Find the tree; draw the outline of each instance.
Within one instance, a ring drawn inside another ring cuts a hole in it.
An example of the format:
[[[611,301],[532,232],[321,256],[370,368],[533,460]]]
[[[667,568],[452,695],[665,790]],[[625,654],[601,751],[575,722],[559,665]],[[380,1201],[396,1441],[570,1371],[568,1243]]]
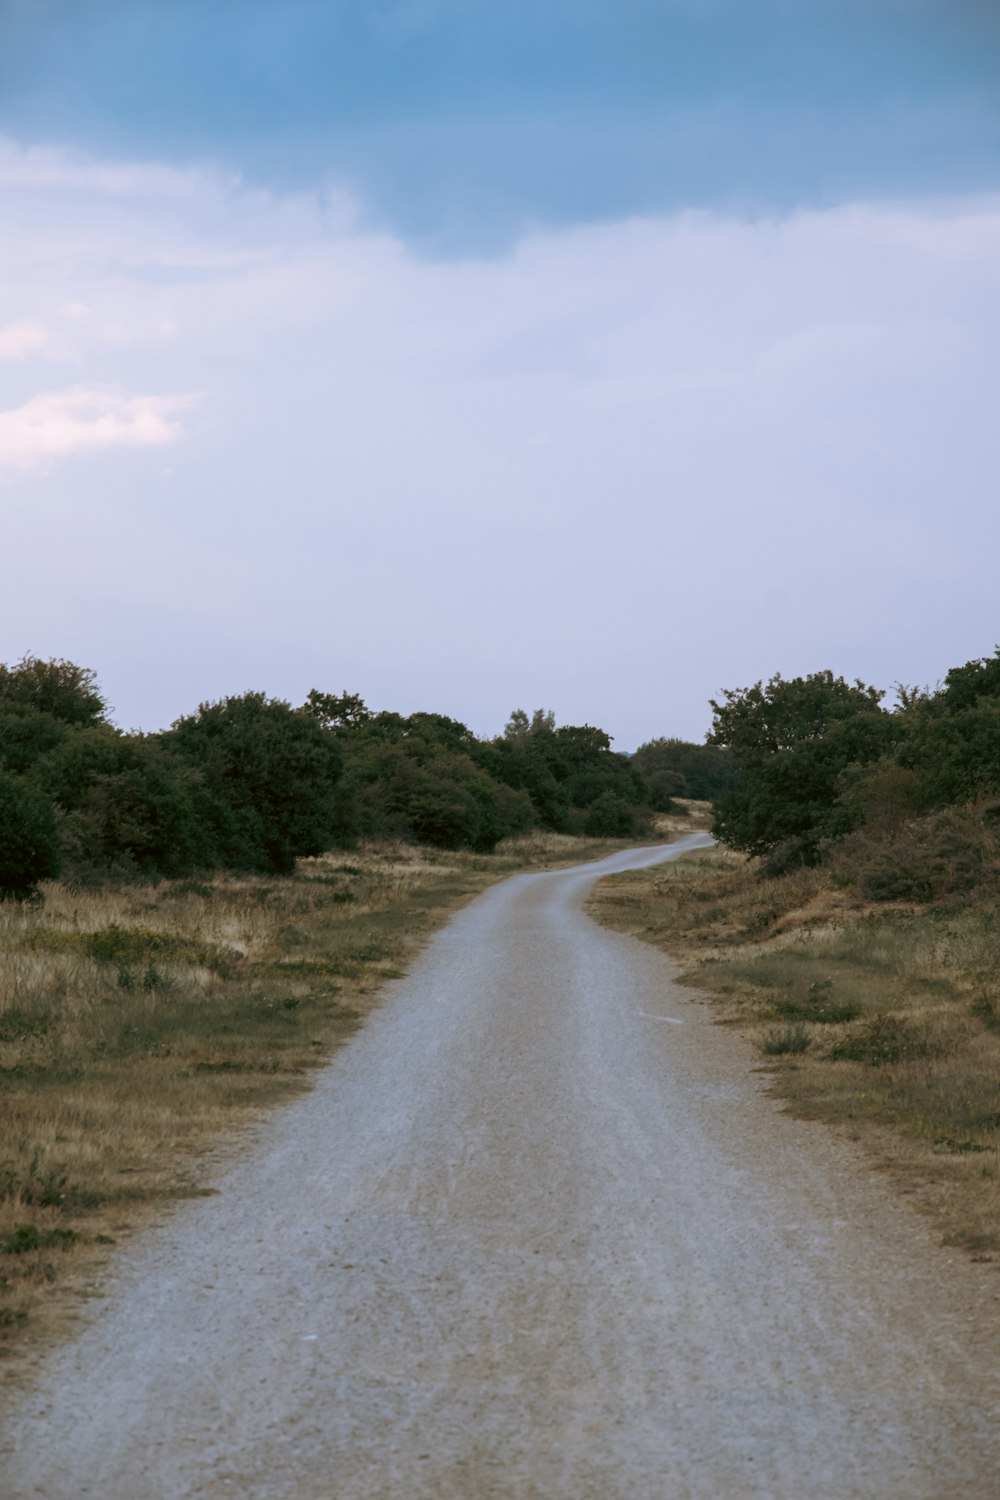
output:
[[[513,711],[505,727],[504,738],[516,743],[522,743],[529,739],[552,734],[555,730],[555,716],[553,711],[540,708],[536,709],[530,718],[524,710],[519,708]]]
[[[67,725],[82,727],[98,724],[106,719],[109,707],[98,689],[94,672],[62,659],[43,660],[27,654],[12,668],[0,663],[0,711],[35,711],[49,715]]]
[[[64,814],[68,861],[74,876],[81,879],[130,865],[144,874],[176,876],[217,863],[217,855],[211,832],[212,822],[199,773],[166,751],[157,736],[127,735],[109,725],[73,731],[32,769],[32,778],[47,791]]]
[[[843,773],[850,766],[871,764],[886,754],[898,736],[898,721],[880,707],[883,693],[858,681],[852,685],[828,671],[785,681],[780,675],[747,689],[725,692],[723,703],[712,702],[715,719],[708,743],[731,750],[741,774],[740,784],[716,799],[713,831],[725,843],[750,855],[772,854],[782,848],[784,862],[815,863],[824,841],[849,832],[852,816],[841,796]]]
[[[60,865],[59,843],[52,806],[43,793],[20,778],[0,771],[0,899],[28,900],[36,895],[39,881],[58,876]]]
[[[719,794],[734,787],[740,777],[734,754],[730,749],[714,745],[687,742],[677,738],[660,737],[640,745],[631,758],[631,763],[642,777],[657,806],[657,798],[678,796],[713,802]],[[672,783],[667,777],[678,778]]]
[[[211,819],[213,839],[221,861],[229,867],[283,873],[292,871],[297,856],[319,854],[333,842],[338,816],[336,793],[343,766],[343,751],[337,736],[312,715],[257,691],[201,705],[197,713],[177,720],[162,743],[200,773],[207,793],[206,814]]]
[[[614,838],[631,837],[636,831],[636,820],[634,807],[613,792],[605,791],[589,807],[584,824],[584,832],[591,837],[609,837]]]
[[[303,709],[317,719],[324,728],[336,730],[351,730],[370,722],[372,716],[360,695],[345,692],[340,695],[324,693],[314,689],[308,693]]]
[[[729,749],[746,764],[805,742],[821,739],[835,721],[878,710],[885,693],[858,680],[852,684],[828,670],[787,681],[777,674],[765,684],[759,682],[747,689],[724,691],[722,703],[710,699],[714,717],[707,744]]]
[[[63,741],[71,731],[65,722],[48,713],[29,708],[0,710],[0,767],[16,774],[26,773],[43,757]]]

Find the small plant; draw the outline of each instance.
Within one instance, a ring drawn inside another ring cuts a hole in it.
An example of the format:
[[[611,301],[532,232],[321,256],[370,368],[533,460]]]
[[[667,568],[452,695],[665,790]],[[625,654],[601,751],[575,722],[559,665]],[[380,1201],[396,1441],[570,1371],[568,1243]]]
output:
[[[805,996],[793,997],[776,1002],[775,1007],[778,1013],[789,1020],[799,1020],[819,1024],[844,1024],[855,1020],[861,1015],[861,1007],[856,1001],[835,999],[831,994],[834,982],[830,977],[810,984]]]
[[[66,1248],[74,1244],[79,1236],[72,1229],[56,1229],[43,1230],[32,1224],[26,1224],[19,1226],[0,1241],[0,1250],[9,1255],[16,1255],[49,1248]]]
[[[804,1053],[811,1045],[811,1037],[807,1028],[801,1024],[793,1024],[780,1028],[773,1029],[766,1033],[760,1044],[762,1051],[768,1055],[787,1055]]]
[[[1000,1013],[998,1013],[995,1001],[989,996],[983,995],[973,1001],[970,1008],[973,1015],[986,1030],[993,1032],[1000,1031]]]
[[[854,1061],[877,1067],[924,1059],[938,1054],[941,1049],[924,1031],[905,1019],[888,1013],[883,1013],[872,1018],[833,1046],[828,1054],[831,1059]]]
[[[31,1012],[17,1008],[12,1008],[4,1012],[0,1012],[0,1042],[14,1042],[33,1037],[45,1037],[49,1032],[52,1020],[51,1012],[45,1011]]]

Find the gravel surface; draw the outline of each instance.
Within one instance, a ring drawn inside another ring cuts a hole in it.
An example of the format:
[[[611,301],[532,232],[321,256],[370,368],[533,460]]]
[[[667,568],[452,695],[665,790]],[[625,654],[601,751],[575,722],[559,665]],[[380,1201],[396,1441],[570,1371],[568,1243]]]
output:
[[[186,1203],[123,1258],[112,1290],[82,1334],[44,1360],[29,1391],[7,1390],[0,1432],[2,1500],[187,1500],[237,1496],[252,1500],[690,1500],[993,1500],[1000,1491],[996,1274],[933,1246],[919,1218],[825,1130],[788,1119],[769,1098],[749,1047],[671,981],[670,963],[656,950],[595,927],[578,908],[592,880],[613,870],[658,862],[704,840],[698,834],[672,847],[628,852],[577,870],[520,876],[493,888],[453,919],[310,1094],[270,1119],[219,1177],[217,1196]]]

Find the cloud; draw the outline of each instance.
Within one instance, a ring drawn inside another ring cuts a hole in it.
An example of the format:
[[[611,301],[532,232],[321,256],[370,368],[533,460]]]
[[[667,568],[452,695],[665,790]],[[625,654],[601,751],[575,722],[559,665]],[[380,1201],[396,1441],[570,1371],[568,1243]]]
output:
[[[8,137],[0,137],[0,186],[7,190],[27,190],[113,197],[146,196],[173,198],[191,198],[221,181],[216,174],[196,169],[179,168],[158,163],[105,161],[64,148],[22,145]],[[233,186],[239,180],[232,175],[226,179]]]
[[[48,342],[48,335],[44,329],[35,324],[23,322],[0,327],[0,360],[23,360],[28,356],[43,349]]]
[[[39,394],[19,407],[0,413],[0,469],[29,470],[48,466],[53,460],[77,453],[120,447],[159,446],[174,441],[181,433],[180,425],[169,418],[192,401],[190,397],[126,396],[117,392],[80,386],[67,390]]]
[[[0,244],[0,327],[26,307],[79,368],[80,387],[33,395],[30,364],[0,366],[0,461],[31,503],[8,506],[0,562],[0,627],[18,649],[75,655],[100,670],[126,721],[152,727],[204,698],[258,684],[298,702],[311,685],[359,688],[375,705],[439,708],[488,731],[518,702],[551,704],[561,720],[604,723],[626,746],[657,733],[701,734],[709,695],[763,676],[829,667],[881,683],[930,680],[994,643],[995,591],[988,561],[1000,548],[995,489],[1000,443],[989,402],[1000,359],[1000,199],[864,204],[765,218],[692,212],[525,233],[508,254],[435,260],[308,193],[277,196],[194,171],[175,192],[173,170],[54,155],[6,195],[10,221]],[[180,442],[185,397],[130,393],[200,391],[198,443]],[[134,620],[133,666],[124,671],[121,618]],[[115,455],[99,468],[63,460],[91,452]],[[177,695],[165,706],[160,685],[169,670]]]

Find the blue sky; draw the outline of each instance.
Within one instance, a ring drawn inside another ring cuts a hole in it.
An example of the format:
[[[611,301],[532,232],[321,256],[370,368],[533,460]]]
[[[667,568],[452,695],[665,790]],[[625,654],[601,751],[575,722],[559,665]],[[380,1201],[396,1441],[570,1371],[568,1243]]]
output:
[[[374,218],[442,250],[502,243],[529,225],[723,204],[751,212],[888,192],[973,190],[993,183],[1000,158],[1000,30],[992,4],[947,0],[501,0],[84,0],[8,0],[0,12],[0,128],[29,140],[69,140],[99,151],[222,164],[283,189],[335,178],[351,185]]]
[[[7,545],[0,553],[0,661],[32,649],[96,667],[123,723],[155,729],[204,698],[257,686],[298,701],[311,686],[359,691],[377,706],[440,709],[493,733],[516,704],[552,706],[561,722],[601,722],[625,748],[658,733],[703,734],[709,696],[771,674],[832,668],[881,683],[931,681],[999,638],[992,559],[1000,550],[994,392],[1000,358],[1000,8],[967,0],[556,0],[212,1],[0,0],[0,501]]]

